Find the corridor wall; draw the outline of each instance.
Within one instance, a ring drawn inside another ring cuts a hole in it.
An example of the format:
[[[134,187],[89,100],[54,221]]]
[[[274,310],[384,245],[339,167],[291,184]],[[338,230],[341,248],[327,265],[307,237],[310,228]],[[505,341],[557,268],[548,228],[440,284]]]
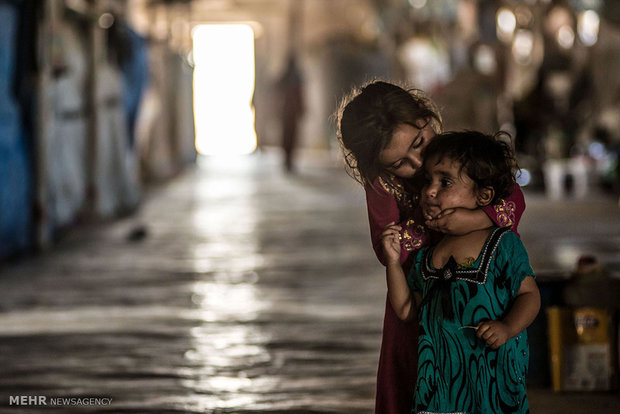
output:
[[[28,247],[32,241],[31,235],[32,223],[32,176],[30,168],[30,154],[29,147],[26,142],[26,136],[21,125],[21,111],[15,98],[13,88],[13,81],[15,73],[17,28],[19,15],[16,7],[5,1],[0,1],[0,59],[0,260]]]
[[[102,27],[97,17],[108,2],[92,3],[91,10],[73,9],[67,3],[53,0],[13,1],[0,0],[0,261],[31,247],[44,249],[52,246],[67,229],[81,223],[113,218],[136,211],[141,201],[141,189],[145,181],[157,182],[172,177],[195,159],[192,89],[192,69],[186,60],[172,51],[168,42],[153,42],[138,35],[119,14],[115,16],[116,26]],[[152,86],[149,77],[154,76],[158,81]],[[156,58],[149,59],[153,46]],[[151,91],[149,100],[145,95],[147,88]]]

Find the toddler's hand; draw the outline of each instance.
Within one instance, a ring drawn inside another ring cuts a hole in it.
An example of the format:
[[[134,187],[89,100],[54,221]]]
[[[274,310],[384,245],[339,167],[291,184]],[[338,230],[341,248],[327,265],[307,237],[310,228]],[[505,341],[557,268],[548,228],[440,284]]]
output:
[[[493,349],[497,349],[506,343],[510,338],[509,329],[507,325],[500,321],[494,321],[485,321],[478,324],[478,328],[476,334],[480,339],[484,340],[489,347]]]
[[[391,221],[385,228],[382,234],[382,245],[385,256],[386,263],[400,263],[401,246],[400,245],[400,232],[402,228],[398,225]]]

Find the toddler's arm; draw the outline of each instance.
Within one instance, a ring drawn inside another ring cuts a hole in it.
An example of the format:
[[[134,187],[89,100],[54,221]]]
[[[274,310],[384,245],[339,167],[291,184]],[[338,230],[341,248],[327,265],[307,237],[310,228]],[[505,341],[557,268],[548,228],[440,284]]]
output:
[[[490,348],[496,349],[505,344],[508,340],[517,335],[529,326],[533,321],[537,315],[540,308],[540,293],[533,276],[527,276],[523,281],[512,306],[505,318],[501,321],[487,321],[479,323],[477,327],[477,336],[485,341]]]
[[[401,248],[399,238],[401,227],[393,223],[389,223],[385,228],[382,234],[382,244],[384,252],[384,257],[386,261],[386,275],[389,300],[397,316],[402,320],[407,320],[411,318],[413,314],[412,310],[416,302],[407,284],[406,276],[400,262],[400,253]]]

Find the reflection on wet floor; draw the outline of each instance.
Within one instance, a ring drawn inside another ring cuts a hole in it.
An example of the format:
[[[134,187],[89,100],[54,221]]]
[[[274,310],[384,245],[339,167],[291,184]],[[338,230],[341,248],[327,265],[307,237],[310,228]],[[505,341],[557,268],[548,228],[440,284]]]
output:
[[[100,412],[372,412],[375,374],[384,297],[382,270],[370,252],[362,192],[340,169],[298,177],[282,176],[276,159],[253,155],[240,161],[209,162],[160,190],[156,190],[136,217],[72,234],[55,251],[5,268],[0,282],[5,295],[0,316],[0,367],[1,407],[7,408],[9,395],[82,396],[113,397],[113,405],[94,408]],[[145,225],[146,236],[139,242],[126,242],[126,236],[136,224]],[[72,407],[56,407],[51,411],[70,412]]]
[[[37,412],[36,407],[9,407],[10,395],[113,397],[113,405],[88,408],[97,412],[332,413],[372,413],[374,409],[374,385],[385,297],[383,270],[374,257],[369,243],[365,205],[361,188],[327,158],[303,168],[298,176],[283,176],[276,158],[265,154],[221,161],[208,159],[194,171],[151,193],[136,217],[73,232],[53,251],[3,268],[0,283],[3,294],[0,311],[0,412]],[[521,232],[524,239],[537,244],[539,233],[570,237],[566,232],[527,224],[525,216]],[[533,218],[546,209],[535,200],[527,208]],[[144,226],[144,236],[132,242],[126,238],[137,227]],[[56,406],[45,412],[75,412],[75,407]],[[547,256],[534,255],[540,266],[550,266]],[[532,406],[546,407],[539,393]],[[605,244],[611,258],[619,251]],[[602,412],[612,405],[592,405]]]

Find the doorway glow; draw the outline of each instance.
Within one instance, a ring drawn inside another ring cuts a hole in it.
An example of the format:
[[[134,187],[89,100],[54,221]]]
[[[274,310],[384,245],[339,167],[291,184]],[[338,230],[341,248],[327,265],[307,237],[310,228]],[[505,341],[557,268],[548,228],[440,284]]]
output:
[[[247,154],[255,151],[257,143],[254,127],[254,112],[252,103],[255,81],[254,50],[254,32],[250,26],[243,24],[214,24],[196,26],[192,32],[193,41],[194,75],[194,113],[196,132],[196,149],[200,154],[215,155]]]

